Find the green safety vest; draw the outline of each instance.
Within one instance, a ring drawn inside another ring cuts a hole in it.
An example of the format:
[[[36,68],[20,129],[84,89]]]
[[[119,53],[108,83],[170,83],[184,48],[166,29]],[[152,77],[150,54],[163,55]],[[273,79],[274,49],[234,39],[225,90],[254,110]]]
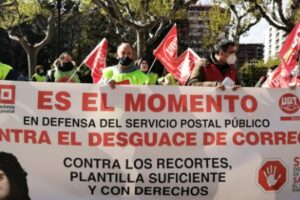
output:
[[[132,85],[141,85],[145,84],[148,80],[148,77],[141,71],[137,69],[137,70],[131,72],[125,73],[120,73],[118,70],[117,66],[112,66],[114,67],[110,67],[103,69],[103,79],[108,80],[114,80],[117,82],[126,81],[124,80],[129,80],[131,86]]]
[[[75,83],[80,83],[80,80],[78,74],[76,72],[77,69],[75,68],[69,71],[64,72],[60,70],[56,69],[54,75],[55,81],[53,82],[68,82],[69,78],[73,75],[72,80],[71,78],[70,82]]]
[[[163,77],[160,77],[158,80],[159,84],[163,85],[164,82],[167,82],[166,80],[168,80],[168,86],[169,85],[178,85],[178,83],[176,79],[174,78],[172,74],[169,73]]]
[[[42,76],[36,73],[32,76],[35,77],[37,82],[44,82],[45,80],[45,76]]]
[[[6,64],[0,62],[0,80],[5,80],[7,75],[8,75],[8,74],[12,69],[12,67]]]
[[[156,85],[158,76],[158,74],[151,72],[147,75],[148,77],[148,81],[146,81],[146,85]]]
[[[165,77],[165,79],[168,79],[171,86],[172,85],[177,85],[178,84],[177,81],[172,74],[168,73]]]

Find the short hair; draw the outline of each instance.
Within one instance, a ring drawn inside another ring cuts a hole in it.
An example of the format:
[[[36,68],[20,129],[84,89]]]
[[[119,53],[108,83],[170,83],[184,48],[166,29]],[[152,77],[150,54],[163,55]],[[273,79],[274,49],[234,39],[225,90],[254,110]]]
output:
[[[63,60],[66,55],[72,56],[67,52],[64,52],[59,55],[59,60]]]
[[[214,51],[215,53],[219,53],[221,51],[225,51],[231,46],[235,46],[236,44],[236,43],[230,40],[226,39],[222,39],[218,41],[217,42],[214,46]]]
[[[141,58],[137,60],[136,65],[139,69],[142,62],[143,61],[147,61],[147,62],[149,66],[150,68],[150,66],[154,60],[152,56],[145,56],[141,57]]]
[[[134,50],[130,43],[126,43],[124,42],[120,44],[117,48],[117,53],[118,53],[121,47],[125,46],[126,47],[130,47],[132,50],[134,54]]]
[[[27,179],[26,178],[27,174],[23,168],[21,166],[17,159],[13,154],[4,152],[2,152],[4,151],[0,152],[0,170],[2,170],[6,175],[9,181],[10,187],[10,189],[9,196],[5,199],[10,200],[30,200],[28,193]]]
[[[38,65],[35,67],[35,71],[39,71],[37,70],[42,69],[45,68],[41,65]]]

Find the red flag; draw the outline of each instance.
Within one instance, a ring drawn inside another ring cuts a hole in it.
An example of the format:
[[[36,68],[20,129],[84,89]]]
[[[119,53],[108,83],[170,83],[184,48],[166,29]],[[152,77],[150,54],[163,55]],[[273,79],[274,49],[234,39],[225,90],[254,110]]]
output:
[[[271,72],[268,72],[267,77],[267,78],[264,83],[263,83],[261,87],[268,88],[280,88],[280,80],[282,76],[280,74],[282,69],[282,65],[279,66]]]
[[[198,64],[199,64],[201,59],[200,58],[192,49],[189,48],[177,58],[176,62],[176,66],[175,70],[169,72],[178,80],[178,81],[180,85],[185,85],[185,84],[189,77],[194,67]]]
[[[299,21],[292,31],[288,36],[285,41],[279,53],[278,52],[278,57],[281,58],[282,63],[286,69],[289,74],[294,68],[297,64],[298,52],[299,54],[300,46],[300,19]]]
[[[160,60],[160,61],[166,68],[170,73],[175,70],[176,70],[177,48],[178,50],[177,37],[177,31],[176,24],[174,24],[174,25],[160,44],[154,51],[153,53],[156,58]]]
[[[268,76],[266,80],[262,85],[262,87],[267,88],[287,88],[291,82],[291,78],[289,74],[286,70],[286,67],[283,65],[285,64],[282,64],[280,65],[270,73],[268,73]]]
[[[102,71],[106,66],[106,60],[108,44],[108,43],[105,37],[93,50],[85,59],[83,62],[85,64],[91,69],[91,75],[93,79],[93,82],[96,83],[101,79],[102,75]]]

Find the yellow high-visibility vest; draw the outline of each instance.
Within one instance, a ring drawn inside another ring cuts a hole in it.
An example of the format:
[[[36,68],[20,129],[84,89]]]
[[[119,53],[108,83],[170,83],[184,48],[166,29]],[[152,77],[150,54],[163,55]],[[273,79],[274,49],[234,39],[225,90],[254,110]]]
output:
[[[8,75],[8,74],[12,69],[12,67],[6,64],[0,62],[0,80],[5,80],[7,75]]]

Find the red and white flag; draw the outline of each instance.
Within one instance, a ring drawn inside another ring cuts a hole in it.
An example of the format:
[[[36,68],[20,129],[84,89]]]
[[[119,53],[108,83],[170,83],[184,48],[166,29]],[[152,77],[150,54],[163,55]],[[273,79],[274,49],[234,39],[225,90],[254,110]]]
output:
[[[300,19],[299,21],[292,31],[287,37],[278,54],[278,56],[281,60],[281,64],[277,67],[267,79],[262,86],[263,87],[276,88],[284,88],[288,87],[292,80],[290,74],[293,69],[298,65],[298,61],[297,60],[299,56],[300,48]]]
[[[262,87],[269,88],[286,88],[290,86],[290,85],[294,80],[292,76],[287,70],[287,68],[284,61],[281,61],[281,64],[275,69],[270,73],[268,73],[268,75],[267,79],[262,85]]]
[[[171,73],[174,71],[176,71],[176,63],[178,46],[177,37],[177,31],[176,24],[174,24],[174,25],[160,44],[153,52],[154,56],[164,65],[167,70]]]
[[[281,48],[280,53],[279,51],[278,56],[281,60],[283,65],[283,67],[285,67],[287,72],[290,73],[298,63],[297,61],[298,55],[299,57],[300,45],[300,19],[299,21],[293,29],[292,31],[287,37],[284,43]]]
[[[200,57],[191,49],[189,48],[179,56],[176,61],[176,70],[175,70],[172,72],[170,72],[178,81],[180,85],[185,85],[186,81],[187,81],[194,67],[198,64],[200,64]]]
[[[108,46],[108,42],[105,37],[93,50],[84,60],[83,63],[87,65],[91,70],[91,75],[93,79],[93,82],[96,83],[101,79],[102,75],[102,71],[106,66],[106,59]]]
[[[281,68],[283,68],[282,65],[279,65],[278,67],[271,72],[268,72],[267,77],[267,78],[264,83],[263,83],[261,87],[266,88],[279,88],[281,87],[282,81],[284,76],[281,75],[281,72],[283,72],[286,70]]]

